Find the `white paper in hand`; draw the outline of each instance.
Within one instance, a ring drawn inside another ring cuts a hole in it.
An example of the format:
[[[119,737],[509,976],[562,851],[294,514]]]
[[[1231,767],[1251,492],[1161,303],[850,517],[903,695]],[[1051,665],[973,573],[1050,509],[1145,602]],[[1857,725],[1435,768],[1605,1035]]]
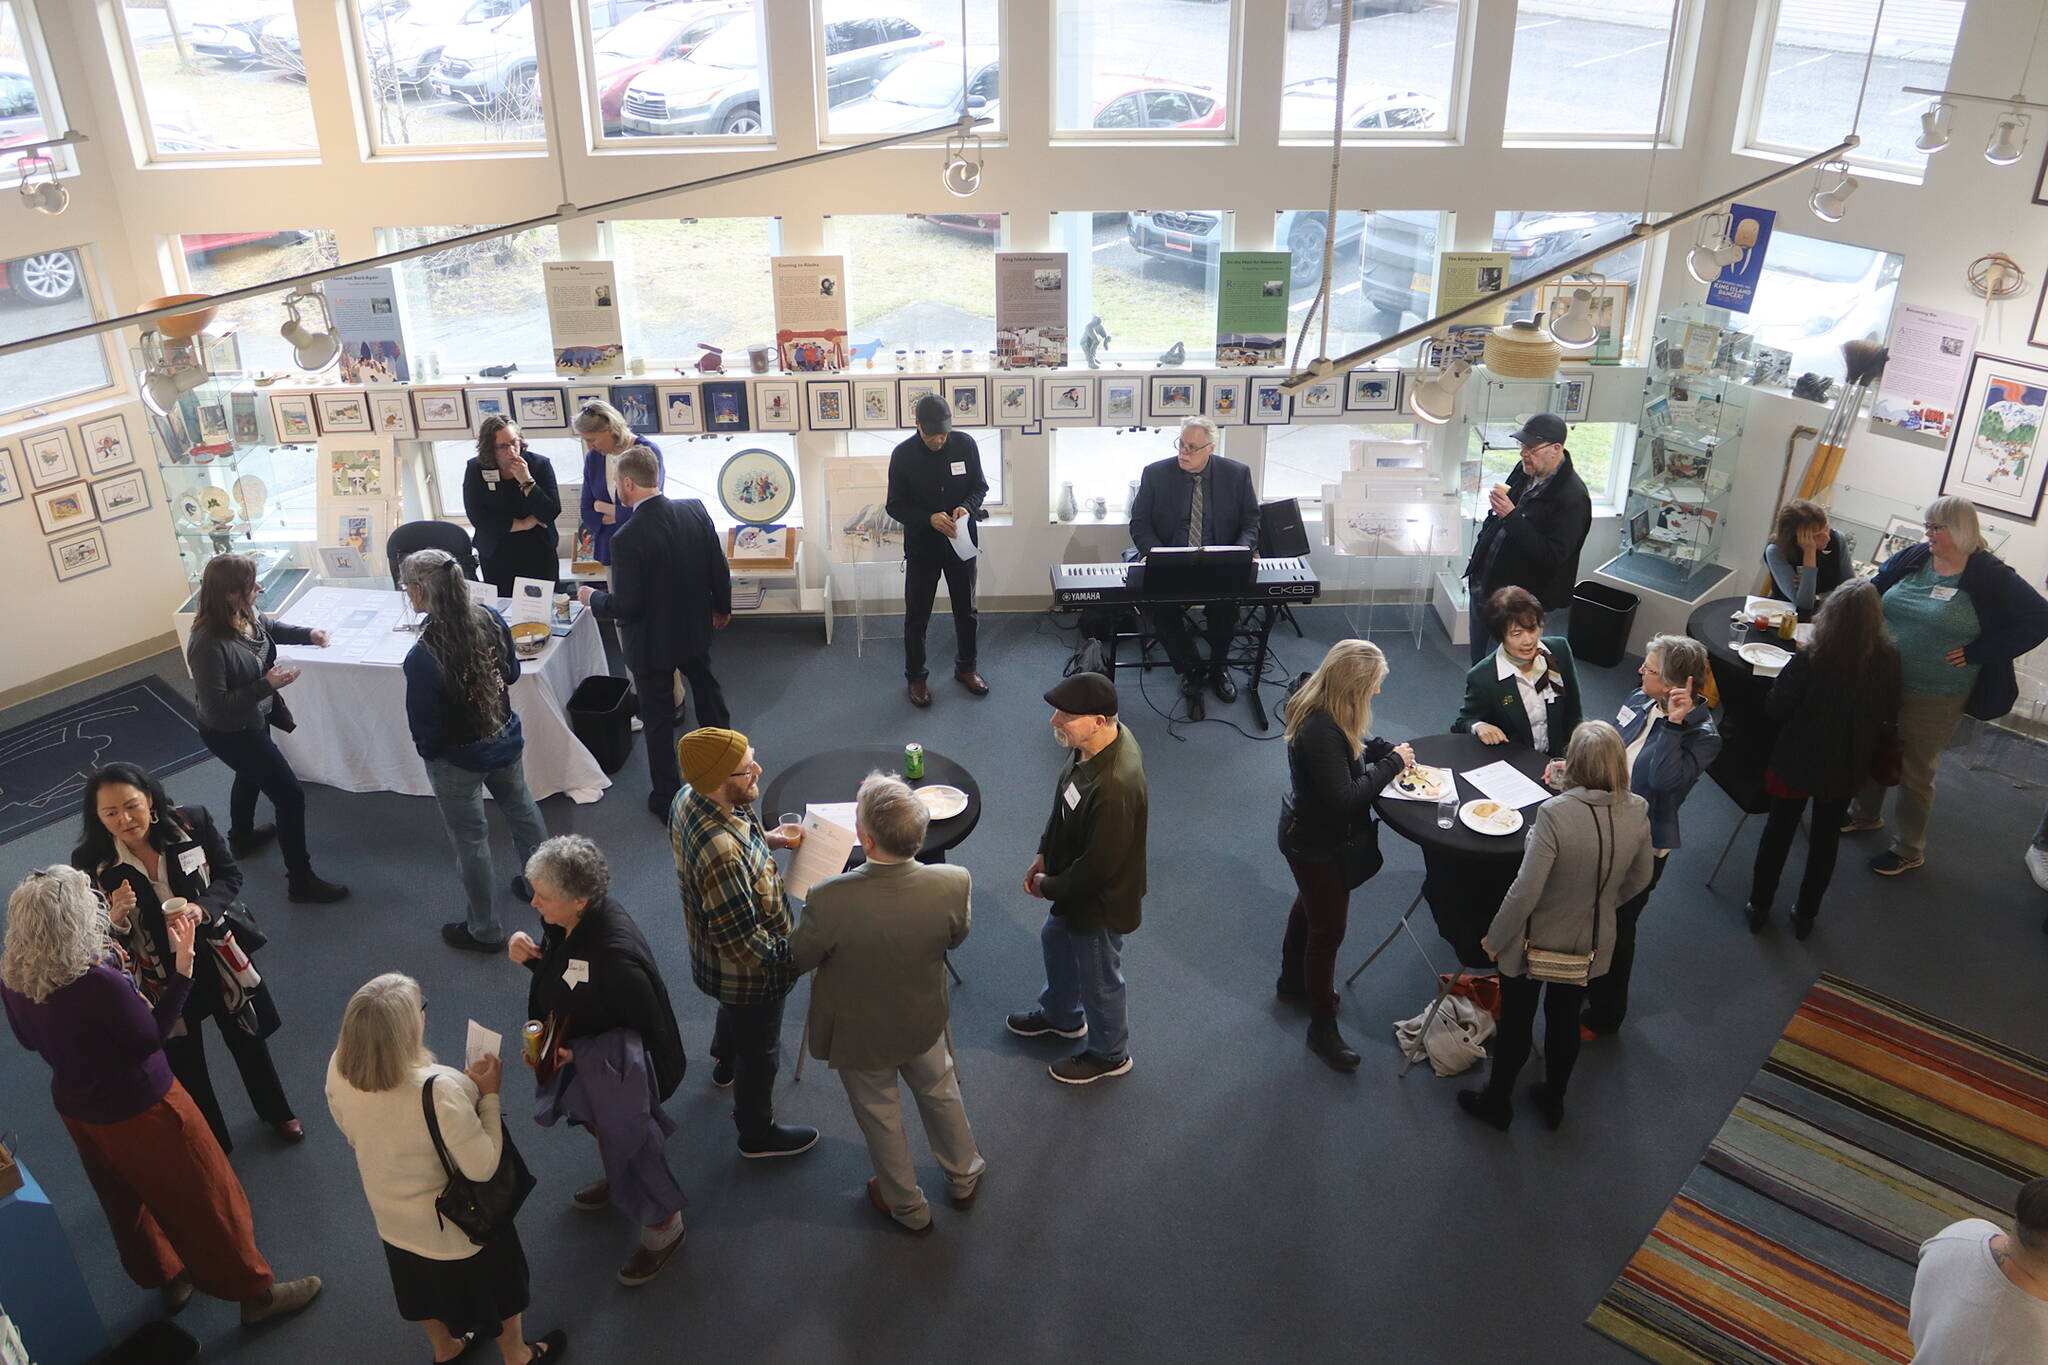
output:
[[[472,1066],[484,1056],[498,1057],[501,1051],[502,1035],[484,1027],[473,1019],[468,1021],[465,1049],[465,1067]]]
[[[972,539],[971,528],[973,518],[971,513],[966,517],[955,519],[955,533],[951,540],[952,547],[957,557],[962,561],[971,561],[978,556],[978,547]]]
[[[802,824],[803,838],[791,859],[784,881],[785,893],[804,900],[815,883],[843,873],[848,858],[857,841],[851,819],[841,823],[825,813],[831,806],[815,803],[808,805]]]

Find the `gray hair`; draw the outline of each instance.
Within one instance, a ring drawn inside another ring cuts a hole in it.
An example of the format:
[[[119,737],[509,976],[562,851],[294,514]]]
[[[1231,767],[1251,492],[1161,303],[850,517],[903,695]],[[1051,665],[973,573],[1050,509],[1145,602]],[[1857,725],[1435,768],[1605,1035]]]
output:
[[[1951,541],[1960,552],[1969,555],[1988,548],[1988,544],[1982,532],[1976,507],[1965,498],[1951,495],[1938,498],[1927,506],[1924,516],[1925,522],[1947,530]]]
[[[595,843],[584,836],[571,834],[550,837],[538,846],[527,861],[525,871],[529,880],[544,883],[551,889],[570,899],[585,901],[586,908],[600,904],[609,892],[608,861]]]
[[[579,410],[573,421],[574,430],[581,435],[594,435],[600,432],[609,432],[616,446],[622,451],[634,445],[637,438],[623,414],[607,401],[593,401]]]
[[[1645,657],[1659,656],[1659,671],[1667,682],[1676,685],[1690,685],[1696,689],[1703,687],[1710,675],[1711,667],[1707,650],[1699,641],[1683,635],[1659,634],[1651,638],[1645,645]]]
[[[882,852],[893,858],[912,859],[921,851],[929,821],[929,812],[903,778],[876,770],[866,777],[859,788],[856,813],[859,829],[870,837]]]
[[[426,548],[408,554],[400,564],[399,580],[401,587],[419,594],[427,620],[419,635],[420,647],[426,648],[442,670],[444,692],[458,698],[477,715],[483,734],[495,734],[506,725],[511,708],[500,670],[503,646],[496,614],[472,600],[461,564],[444,549]]]
[[[1564,784],[1567,789],[1575,787],[1591,790],[1604,790],[1625,796],[1629,791],[1629,776],[1626,746],[1613,726],[1603,720],[1586,720],[1575,727],[1568,741],[1565,762]]]
[[[38,1004],[81,977],[99,960],[112,931],[105,902],[82,871],[62,864],[30,872],[9,896],[4,947],[0,947],[0,984]]]
[[[425,1000],[416,980],[396,972],[381,974],[357,990],[346,1006],[334,1060],[337,1072],[352,1088],[368,1093],[388,1092],[409,1081],[415,1067],[432,1063],[433,1058],[423,1045]]]
[[[1189,428],[1196,428],[1206,433],[1212,444],[1220,442],[1220,433],[1218,425],[1211,419],[1205,416],[1195,415],[1182,418],[1179,424],[1179,430],[1184,431]]]

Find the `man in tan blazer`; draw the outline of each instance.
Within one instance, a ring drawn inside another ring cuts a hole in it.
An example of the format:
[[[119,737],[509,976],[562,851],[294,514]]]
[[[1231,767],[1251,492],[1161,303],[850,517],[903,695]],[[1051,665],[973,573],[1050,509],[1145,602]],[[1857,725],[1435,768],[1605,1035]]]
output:
[[[815,884],[789,944],[798,972],[815,970],[807,1022],[811,1055],[837,1071],[868,1145],[876,1175],[866,1183],[869,1202],[883,1215],[917,1236],[934,1230],[930,1208],[917,1183],[898,1098],[898,1076],[908,1085],[956,1209],[973,1205],[985,1166],[965,1114],[950,1047],[945,954],[965,941],[970,927],[970,874],[964,868],[915,862],[929,822],[924,807],[901,778],[874,772],[861,784],[857,804],[857,833],[867,860],[862,868]]]

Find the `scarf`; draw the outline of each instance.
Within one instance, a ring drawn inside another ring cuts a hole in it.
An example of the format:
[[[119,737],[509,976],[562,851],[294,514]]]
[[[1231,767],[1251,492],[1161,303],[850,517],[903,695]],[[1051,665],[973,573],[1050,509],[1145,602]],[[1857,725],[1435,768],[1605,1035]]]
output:
[[[1564,679],[1547,647],[1539,643],[1537,654],[1532,661],[1535,678],[1532,687],[1546,705],[1556,702],[1562,695],[1564,688]],[[1530,671],[1521,668],[1510,658],[1510,667],[1526,678]]]

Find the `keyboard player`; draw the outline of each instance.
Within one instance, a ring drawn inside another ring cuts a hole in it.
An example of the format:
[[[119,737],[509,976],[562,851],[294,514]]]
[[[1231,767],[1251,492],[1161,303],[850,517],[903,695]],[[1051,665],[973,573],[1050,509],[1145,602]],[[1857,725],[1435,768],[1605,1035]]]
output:
[[[1140,559],[1155,548],[1199,545],[1256,547],[1260,522],[1257,498],[1248,466],[1217,454],[1218,429],[1208,418],[1192,417],[1183,422],[1177,435],[1175,456],[1146,466],[1131,513],[1130,533]],[[1204,683],[1220,702],[1234,702],[1238,689],[1228,673],[1227,658],[1239,615],[1235,604],[1215,603],[1203,607],[1208,654],[1205,661],[1190,633],[1184,607],[1168,606],[1148,608],[1148,620],[1180,679],[1189,720],[1205,718]]]

